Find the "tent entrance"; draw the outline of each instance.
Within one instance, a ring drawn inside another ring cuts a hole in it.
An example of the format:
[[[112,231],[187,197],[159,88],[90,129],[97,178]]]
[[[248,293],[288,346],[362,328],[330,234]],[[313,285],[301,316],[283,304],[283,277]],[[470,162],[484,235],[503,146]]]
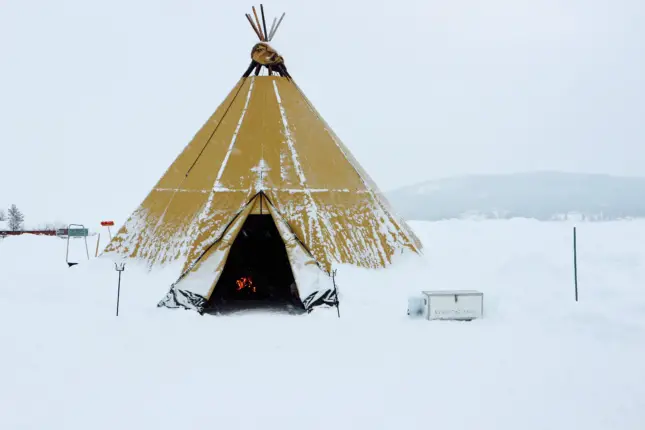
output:
[[[249,214],[232,245],[222,273],[203,312],[212,313],[232,312],[249,309],[268,309],[292,312],[304,311],[304,307],[298,296],[294,276],[289,261],[285,246],[271,215],[263,215]]]

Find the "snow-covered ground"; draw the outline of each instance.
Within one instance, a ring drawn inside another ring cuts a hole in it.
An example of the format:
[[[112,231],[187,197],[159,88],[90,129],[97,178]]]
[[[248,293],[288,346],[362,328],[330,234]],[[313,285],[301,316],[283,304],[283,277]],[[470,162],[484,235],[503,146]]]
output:
[[[571,224],[515,220],[509,221],[452,221],[411,224],[426,245],[423,257],[402,256],[389,270],[369,271],[338,267],[341,319],[331,309],[304,316],[261,314],[222,317],[200,316],[191,312],[156,308],[176,270],[148,276],[129,264],[123,275],[120,317],[114,316],[117,275],[110,262],[97,259],[69,269],[65,263],[65,240],[47,237],[8,237],[0,242],[0,429],[197,429],[208,428],[319,429],[537,429],[645,429],[645,221],[578,224],[580,302],[574,303]],[[409,320],[406,315],[407,295],[425,289],[478,289],[485,293],[485,319],[467,323]],[[71,256],[80,261],[85,250],[79,241],[72,243]]]

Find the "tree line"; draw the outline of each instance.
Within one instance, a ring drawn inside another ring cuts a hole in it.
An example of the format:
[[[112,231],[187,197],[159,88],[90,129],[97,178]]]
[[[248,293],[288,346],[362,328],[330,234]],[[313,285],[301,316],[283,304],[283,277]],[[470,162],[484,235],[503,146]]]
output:
[[[12,204],[10,208],[6,212],[2,209],[0,209],[0,221],[6,221],[8,229],[12,231],[19,231],[24,230],[24,217],[23,213],[19,210],[15,204]]]

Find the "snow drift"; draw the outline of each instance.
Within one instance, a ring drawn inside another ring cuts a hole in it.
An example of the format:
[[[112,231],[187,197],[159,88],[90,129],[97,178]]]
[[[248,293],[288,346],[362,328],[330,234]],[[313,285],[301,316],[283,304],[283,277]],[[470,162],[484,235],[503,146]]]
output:
[[[5,429],[213,428],[425,428],[432,426],[459,429],[642,429],[645,422],[645,296],[642,281],[645,277],[645,222],[623,222],[578,225],[580,302],[573,302],[571,224],[516,220],[509,221],[410,223],[426,245],[423,260],[402,257],[387,270],[361,270],[341,266],[338,271],[341,319],[332,308],[301,316],[261,313],[222,317],[202,316],[190,311],[156,308],[179,268],[149,276],[143,267],[127,266],[123,276],[120,316],[115,318],[117,273],[110,261],[98,259],[68,269],[64,262],[65,242],[57,238],[15,237],[0,240],[0,339],[2,343],[0,387],[0,422]],[[453,289],[477,289],[484,292],[486,319],[464,323],[409,320],[406,315],[407,295],[425,289]]]

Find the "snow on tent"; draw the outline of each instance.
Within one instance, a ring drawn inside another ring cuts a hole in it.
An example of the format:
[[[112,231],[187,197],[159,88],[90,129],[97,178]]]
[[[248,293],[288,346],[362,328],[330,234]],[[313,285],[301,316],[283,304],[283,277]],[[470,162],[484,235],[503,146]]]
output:
[[[273,38],[281,20],[268,31],[261,25],[254,8],[255,20],[247,13],[248,19],[260,40],[251,51],[251,64],[223,102],[180,154],[107,246],[102,255],[143,260],[152,269],[178,260],[182,266],[181,274],[159,306],[193,309],[202,312],[215,312],[230,303],[291,303],[292,308],[307,312],[319,305],[332,306],[337,299],[331,275],[333,265],[337,263],[369,268],[387,267],[394,255],[408,249],[419,254],[422,245],[407,224],[395,214],[375,184],[316,110],[287,71],[284,60],[268,43]]]

